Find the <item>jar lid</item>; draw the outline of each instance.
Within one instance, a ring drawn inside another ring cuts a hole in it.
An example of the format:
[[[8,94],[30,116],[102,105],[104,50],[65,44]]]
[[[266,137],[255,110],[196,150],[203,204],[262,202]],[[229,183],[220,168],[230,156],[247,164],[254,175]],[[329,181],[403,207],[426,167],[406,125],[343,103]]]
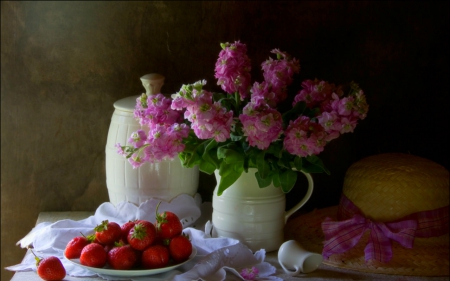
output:
[[[114,106],[116,109],[128,112],[133,112],[135,108],[136,104],[136,99],[141,95],[135,95],[137,96],[132,96],[128,97],[118,100],[114,103]]]

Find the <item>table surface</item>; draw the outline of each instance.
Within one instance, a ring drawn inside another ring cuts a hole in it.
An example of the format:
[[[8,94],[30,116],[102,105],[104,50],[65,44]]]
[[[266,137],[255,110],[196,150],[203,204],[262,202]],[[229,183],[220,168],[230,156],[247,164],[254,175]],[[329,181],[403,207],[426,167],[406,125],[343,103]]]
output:
[[[277,259],[277,251],[266,253],[266,259],[264,260],[277,268],[276,275],[284,280],[291,281],[306,279],[311,280],[384,280],[407,281],[415,281],[430,280],[434,281],[449,280],[449,277],[428,277],[408,276],[390,275],[366,273],[338,268],[333,267],[323,264],[314,272],[307,274],[303,274],[292,277],[284,273]],[[81,220],[86,218],[94,214],[93,212],[43,212],[39,214],[36,225],[42,222],[55,222],[62,219]],[[24,272],[16,272],[11,281],[43,281],[34,271],[26,271]],[[86,277],[78,278],[67,275],[64,281],[92,281],[105,280],[99,277]],[[231,274],[227,274],[227,280],[241,280]],[[29,250],[26,255],[32,255]]]

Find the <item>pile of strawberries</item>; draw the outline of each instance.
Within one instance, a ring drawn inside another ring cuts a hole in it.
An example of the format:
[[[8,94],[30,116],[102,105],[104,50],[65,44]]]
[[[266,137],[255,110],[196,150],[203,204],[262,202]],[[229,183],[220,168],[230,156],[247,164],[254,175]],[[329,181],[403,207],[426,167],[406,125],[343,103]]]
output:
[[[189,239],[182,232],[182,224],[176,214],[166,211],[162,213],[158,213],[159,203],[156,212],[156,221],[154,224],[145,220],[140,220],[130,221],[122,225],[106,220],[94,228],[95,233],[87,237],[83,235],[73,238],[67,245],[64,253],[67,258],[72,259],[79,258],[82,265],[91,267],[102,268],[108,264],[111,268],[119,270],[126,270],[134,268],[147,269],[154,269],[168,266],[171,261],[173,265],[187,260],[192,252],[192,245]]]

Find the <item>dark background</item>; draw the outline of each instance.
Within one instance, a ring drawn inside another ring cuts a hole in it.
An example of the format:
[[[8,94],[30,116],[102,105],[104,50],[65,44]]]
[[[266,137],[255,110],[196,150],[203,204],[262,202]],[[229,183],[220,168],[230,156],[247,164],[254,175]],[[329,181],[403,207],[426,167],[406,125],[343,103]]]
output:
[[[144,90],[139,79],[144,74],[156,72],[167,77],[162,92],[172,94],[184,84],[206,79],[210,90],[217,89],[213,71],[221,43],[239,40],[247,45],[252,64],[254,80],[261,81],[260,65],[269,55],[270,50],[278,48],[298,58],[302,67],[291,89],[298,90],[301,80],[317,78],[340,84],[356,80],[365,92],[370,106],[368,116],[354,132],[330,143],[321,155],[332,175],[314,175],[316,189],[302,212],[337,204],[346,169],[357,160],[370,155],[387,152],[405,152],[428,158],[449,169],[448,149],[449,91],[449,1],[414,2],[376,1],[270,1],[162,2],[91,2],[1,1],[1,268],[18,263],[26,252],[14,244],[30,231],[40,211],[93,211],[108,198],[105,175],[105,145],[114,101],[128,96],[141,94]],[[199,190],[205,200],[209,200],[216,181],[202,174]],[[302,194],[301,179],[297,188],[287,198],[289,208]],[[2,280],[9,280],[13,273],[2,270]]]

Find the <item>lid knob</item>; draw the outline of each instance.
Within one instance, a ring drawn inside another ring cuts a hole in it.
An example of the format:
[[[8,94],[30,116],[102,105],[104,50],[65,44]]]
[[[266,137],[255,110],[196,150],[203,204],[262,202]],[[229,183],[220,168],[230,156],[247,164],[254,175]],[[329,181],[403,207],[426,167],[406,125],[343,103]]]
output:
[[[161,87],[163,86],[165,77],[159,74],[155,73],[150,73],[152,74],[147,74],[143,76],[140,78],[144,87],[146,90],[146,94],[147,96],[156,94],[160,93]]]

